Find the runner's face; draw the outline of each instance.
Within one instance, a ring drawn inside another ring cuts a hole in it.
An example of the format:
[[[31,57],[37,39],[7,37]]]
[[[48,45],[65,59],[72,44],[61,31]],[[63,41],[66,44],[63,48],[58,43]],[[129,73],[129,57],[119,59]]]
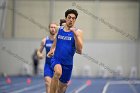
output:
[[[66,24],[69,28],[74,26],[75,20],[76,22],[76,16],[73,14],[68,14],[68,16],[66,18]]]
[[[55,35],[56,33],[56,24],[50,24],[50,28],[48,29],[50,29],[50,33],[51,35]]]

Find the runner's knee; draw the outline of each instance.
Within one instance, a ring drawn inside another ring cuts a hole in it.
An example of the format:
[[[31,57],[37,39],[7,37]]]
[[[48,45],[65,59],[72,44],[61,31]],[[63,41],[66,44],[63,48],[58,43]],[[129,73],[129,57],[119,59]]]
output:
[[[59,79],[61,77],[62,73],[62,72],[58,70],[59,71],[55,71],[54,76],[54,78]]]
[[[50,88],[51,80],[45,79],[45,84],[48,88],[49,86]]]
[[[50,87],[50,82],[46,81],[45,80],[45,85],[48,87]]]
[[[59,86],[58,91],[58,93],[65,93],[67,88],[67,85],[63,86]]]

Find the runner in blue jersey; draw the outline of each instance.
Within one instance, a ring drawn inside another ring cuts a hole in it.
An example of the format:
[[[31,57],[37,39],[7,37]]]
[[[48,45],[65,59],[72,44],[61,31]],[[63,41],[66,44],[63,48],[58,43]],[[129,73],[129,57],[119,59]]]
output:
[[[56,36],[56,26],[58,26],[54,23],[51,23],[49,26],[50,35],[42,39],[42,41],[39,49],[38,50],[37,54],[40,59],[44,59],[42,58],[46,57],[45,61],[44,72],[44,77],[46,88],[46,93],[50,93],[50,89],[51,79],[53,76],[53,71],[50,66],[51,62],[51,58],[48,58],[44,53],[43,55],[43,51],[44,47],[46,50],[46,54],[49,52],[53,42]]]
[[[65,13],[66,24],[62,27],[56,28],[58,29],[56,39],[55,39],[51,48],[48,54],[46,55],[49,57],[53,56],[52,60],[51,61],[51,67],[54,71],[54,74],[51,83],[50,93],[65,93],[65,92],[67,88],[68,83],[71,77],[73,65],[73,57],[75,53],[76,52],[80,54],[82,53],[83,42],[82,35],[82,31],[79,29],[75,28],[75,26],[74,25],[78,15],[78,12],[76,10],[72,9],[68,9]]]

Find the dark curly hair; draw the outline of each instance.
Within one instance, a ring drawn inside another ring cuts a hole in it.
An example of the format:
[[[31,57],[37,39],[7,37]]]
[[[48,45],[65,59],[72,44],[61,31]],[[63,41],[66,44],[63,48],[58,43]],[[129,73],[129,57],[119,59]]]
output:
[[[61,27],[63,23],[66,23],[66,20],[64,19],[60,19],[60,23],[59,23]]]
[[[65,13],[65,18],[66,16],[67,18],[68,14],[73,14],[77,17],[76,18],[78,17],[78,13],[77,10],[72,9],[68,9]]]

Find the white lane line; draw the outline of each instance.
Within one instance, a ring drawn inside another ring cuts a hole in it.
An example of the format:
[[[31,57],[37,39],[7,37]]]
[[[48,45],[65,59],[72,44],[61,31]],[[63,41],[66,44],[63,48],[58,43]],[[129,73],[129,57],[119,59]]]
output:
[[[26,83],[24,82],[16,84],[13,84],[9,85],[11,84],[4,86],[2,86],[1,89],[6,89],[12,86],[15,86],[13,87]]]
[[[9,93],[19,93],[29,90],[34,89],[43,85],[45,84],[39,84],[34,86],[28,87],[27,87],[14,91]]]
[[[109,85],[120,84],[128,84],[133,91],[134,93],[138,93],[134,86],[131,84],[140,84],[140,81],[139,80],[135,80],[131,81],[133,80],[127,81],[123,80],[121,81],[113,81],[107,82],[103,89],[102,93],[106,93],[107,89],[108,89]]]
[[[83,85],[77,89],[74,93],[78,93],[83,90],[87,87],[89,86],[85,84]]]
[[[75,89],[71,92],[69,93],[78,93],[85,89],[89,86],[91,85],[91,80],[87,80],[86,83],[81,86],[77,89]]]

